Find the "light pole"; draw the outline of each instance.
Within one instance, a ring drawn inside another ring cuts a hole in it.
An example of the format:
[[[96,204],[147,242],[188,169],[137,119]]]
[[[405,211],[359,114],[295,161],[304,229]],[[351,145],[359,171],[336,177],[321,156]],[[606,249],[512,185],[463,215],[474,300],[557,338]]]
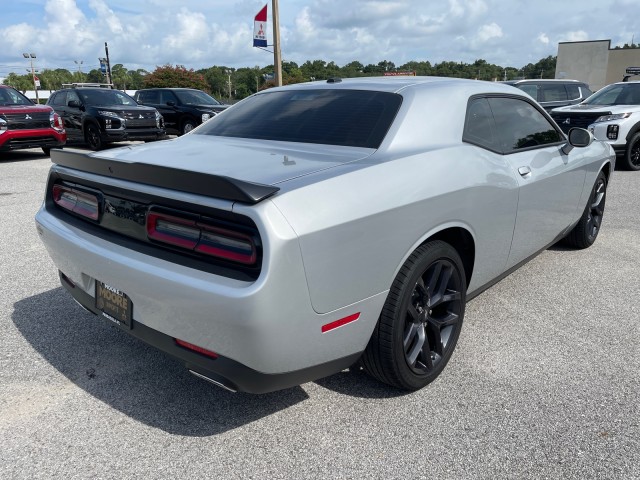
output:
[[[228,76],[228,97],[230,101],[231,99],[231,85],[232,87],[231,79],[231,75],[232,71],[230,70],[225,70],[225,72]]]
[[[81,65],[83,64],[83,60],[74,60],[74,62],[78,67],[79,80],[83,81],[83,75],[81,69]]]
[[[33,61],[36,57],[36,53],[23,53],[23,57],[26,58],[30,60],[32,79],[34,86],[35,93],[36,99],[36,104],[39,104],[39,99],[37,86],[36,82],[34,66],[33,65]]]

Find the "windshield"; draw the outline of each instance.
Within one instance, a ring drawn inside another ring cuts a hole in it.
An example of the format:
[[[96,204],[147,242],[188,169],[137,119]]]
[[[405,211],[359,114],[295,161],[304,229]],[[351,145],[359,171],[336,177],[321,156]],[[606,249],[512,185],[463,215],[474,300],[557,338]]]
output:
[[[23,105],[27,105],[32,106],[33,104],[30,100],[20,93],[12,88],[0,88],[0,105],[4,106]]]
[[[591,96],[583,102],[583,104],[592,105],[640,105],[640,83],[627,83],[625,84],[615,84],[606,86]]]
[[[198,90],[175,90],[174,92],[179,99],[182,104],[191,105],[222,105],[218,101],[209,95],[202,91]]]
[[[287,91],[267,92],[253,96],[228,109],[222,114],[204,124],[195,134],[199,134],[269,140],[373,148],[378,148],[391,125],[402,102],[401,95],[385,92],[335,89],[302,90],[292,89]]]
[[[119,105],[136,106],[138,105],[136,101],[125,93],[117,90],[101,89],[95,88],[97,89],[89,89],[79,90],[78,93],[82,99],[84,104],[89,105],[94,105],[98,106],[105,105]]]

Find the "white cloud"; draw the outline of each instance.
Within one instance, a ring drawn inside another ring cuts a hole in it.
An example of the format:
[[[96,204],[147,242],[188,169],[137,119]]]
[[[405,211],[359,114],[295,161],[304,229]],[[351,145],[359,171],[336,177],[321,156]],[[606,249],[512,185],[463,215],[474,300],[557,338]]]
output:
[[[586,41],[590,39],[588,33],[583,30],[579,30],[577,31],[572,31],[560,36],[559,42],[571,42]]]
[[[549,38],[545,33],[542,33],[538,35],[539,36],[535,39],[539,42],[545,45],[547,45],[550,43],[550,39]]]
[[[502,29],[496,22],[489,24],[481,26],[478,30],[476,38],[480,43],[484,43],[491,40],[503,37],[503,33]]]

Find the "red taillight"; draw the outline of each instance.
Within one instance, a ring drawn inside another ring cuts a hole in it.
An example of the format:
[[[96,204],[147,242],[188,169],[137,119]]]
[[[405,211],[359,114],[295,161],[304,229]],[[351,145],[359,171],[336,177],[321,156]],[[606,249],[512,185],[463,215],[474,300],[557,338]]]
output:
[[[90,219],[97,221],[99,216],[99,200],[97,195],[92,194],[59,184],[53,185],[53,201],[59,206],[64,209]]]
[[[218,358],[218,354],[212,351],[203,348],[185,341],[176,338],[175,340],[176,344],[187,349],[194,351],[207,356],[214,359]]]
[[[248,265],[255,264],[257,257],[257,251],[253,240],[250,236],[243,233],[221,228],[194,220],[156,212],[149,212],[147,216],[147,234],[150,239],[210,256],[224,259]]]

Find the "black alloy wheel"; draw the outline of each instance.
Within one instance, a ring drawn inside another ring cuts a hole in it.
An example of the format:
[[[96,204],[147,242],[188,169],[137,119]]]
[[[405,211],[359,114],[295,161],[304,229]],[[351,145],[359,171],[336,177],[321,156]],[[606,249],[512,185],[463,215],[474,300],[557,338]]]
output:
[[[566,243],[575,248],[582,249],[589,247],[594,243],[600,230],[604,213],[606,198],[607,181],[604,173],[600,172],[595,182],[585,209],[579,221],[565,239]]]
[[[97,151],[101,149],[103,144],[101,138],[99,129],[96,125],[92,124],[88,124],[86,128],[85,136],[85,140],[91,150]]]
[[[461,259],[453,247],[443,241],[433,241],[419,247],[404,264],[393,283],[378,323],[361,361],[362,365],[367,373],[390,385],[407,390],[415,390],[423,387],[435,379],[445,367],[455,348],[463,322],[466,297],[466,280]]]
[[[632,136],[628,143],[627,150],[625,155],[625,159],[626,163],[624,167],[629,170],[636,171],[640,170],[640,131]]]

